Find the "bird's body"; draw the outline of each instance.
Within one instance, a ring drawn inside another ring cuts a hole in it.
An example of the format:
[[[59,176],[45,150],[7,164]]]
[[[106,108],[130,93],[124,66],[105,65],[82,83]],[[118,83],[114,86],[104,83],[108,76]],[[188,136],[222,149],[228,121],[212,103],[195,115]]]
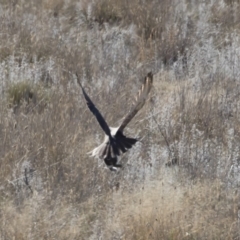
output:
[[[97,147],[93,149],[90,153],[92,157],[99,157],[104,160],[106,164],[110,169],[111,170],[116,170],[117,167],[122,167],[120,166],[122,165],[118,164],[117,157],[118,156],[122,153],[124,153],[134,145],[138,140],[138,139],[133,138],[129,138],[125,137],[121,131],[119,131],[119,127],[115,128],[110,128],[111,137],[105,134],[105,135],[103,143],[101,144]]]
[[[116,158],[123,153],[124,153],[134,145],[139,139],[133,138],[129,138],[124,135],[123,132],[124,129],[131,120],[143,106],[146,100],[151,88],[153,80],[153,76],[151,72],[146,77],[143,85],[136,99],[135,104],[130,111],[125,117],[123,121],[119,127],[112,128],[108,126],[105,120],[102,116],[89,97],[86,93],[79,80],[77,75],[78,82],[82,90],[83,94],[85,98],[90,111],[94,114],[103,130],[105,133],[104,142],[90,152],[91,156],[96,157],[103,159],[110,170],[115,170],[119,167],[121,167]]]

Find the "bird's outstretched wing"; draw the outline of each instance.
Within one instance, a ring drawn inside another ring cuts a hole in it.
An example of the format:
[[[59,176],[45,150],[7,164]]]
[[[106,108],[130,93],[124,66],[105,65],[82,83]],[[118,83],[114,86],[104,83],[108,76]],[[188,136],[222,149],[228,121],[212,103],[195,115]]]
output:
[[[141,89],[138,94],[136,98],[135,104],[134,104],[129,112],[125,117],[119,128],[120,131],[123,131],[126,126],[143,106],[144,105],[150,91],[152,86],[153,80],[153,75],[150,71],[145,78],[144,82]]]
[[[93,102],[92,102],[90,98],[87,94],[82,86],[79,78],[77,73],[76,72],[77,80],[77,81],[81,88],[86,101],[87,105],[90,110],[94,115],[99,123],[101,127],[105,133],[106,135],[111,136],[110,129],[108,125],[103,117],[99,111],[95,106]]]

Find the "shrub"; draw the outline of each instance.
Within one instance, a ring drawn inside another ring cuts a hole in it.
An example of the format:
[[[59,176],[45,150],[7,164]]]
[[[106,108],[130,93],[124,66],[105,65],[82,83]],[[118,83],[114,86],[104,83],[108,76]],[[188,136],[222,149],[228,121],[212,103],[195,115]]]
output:
[[[35,84],[29,81],[22,81],[20,82],[14,83],[10,84],[10,85],[7,90],[7,99],[8,105],[9,107],[14,109],[14,111],[15,111],[21,107],[19,106],[25,106],[25,110],[35,109],[33,108],[38,106],[38,110],[42,110],[49,100],[49,96],[50,92],[49,89],[45,88],[39,84]]]

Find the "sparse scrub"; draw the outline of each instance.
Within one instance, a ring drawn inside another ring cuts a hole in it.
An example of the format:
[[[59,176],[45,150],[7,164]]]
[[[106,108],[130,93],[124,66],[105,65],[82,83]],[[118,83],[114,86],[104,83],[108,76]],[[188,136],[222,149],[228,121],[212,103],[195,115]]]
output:
[[[239,100],[240,52],[238,14],[239,2],[226,0],[205,2],[171,0],[129,1],[103,0],[99,1],[53,0],[34,1],[20,0],[16,1],[1,1],[0,6],[0,91],[1,95],[0,108],[0,239],[189,239],[239,239],[239,193],[240,109]],[[74,75],[77,71],[84,87],[111,126],[117,126],[126,112],[148,70],[154,71],[153,90],[149,100],[126,130],[126,135],[142,138],[140,142],[120,159],[124,169],[116,173],[109,172],[101,161],[90,158],[86,153],[102,142],[102,131],[87,108]]]

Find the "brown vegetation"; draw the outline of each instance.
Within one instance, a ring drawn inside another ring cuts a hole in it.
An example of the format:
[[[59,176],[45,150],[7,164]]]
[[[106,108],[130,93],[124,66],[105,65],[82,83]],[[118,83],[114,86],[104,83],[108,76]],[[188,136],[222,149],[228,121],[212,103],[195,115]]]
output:
[[[240,6],[238,1],[213,1],[205,3],[189,1],[143,0],[124,1],[108,0],[93,1],[59,0],[0,1],[0,90],[1,94],[0,109],[0,220],[0,239],[203,239],[239,239],[239,169],[240,123],[239,100],[240,86],[239,77],[240,53],[238,10]],[[101,161],[87,157],[87,153],[102,141],[102,132],[95,119],[88,110],[73,73],[78,72],[84,86],[111,126],[118,126],[118,122],[130,108],[126,103],[131,102],[148,70],[154,72],[154,86],[149,100],[127,129],[126,135],[142,137],[141,141],[120,159],[124,167],[116,173],[110,172]]]

